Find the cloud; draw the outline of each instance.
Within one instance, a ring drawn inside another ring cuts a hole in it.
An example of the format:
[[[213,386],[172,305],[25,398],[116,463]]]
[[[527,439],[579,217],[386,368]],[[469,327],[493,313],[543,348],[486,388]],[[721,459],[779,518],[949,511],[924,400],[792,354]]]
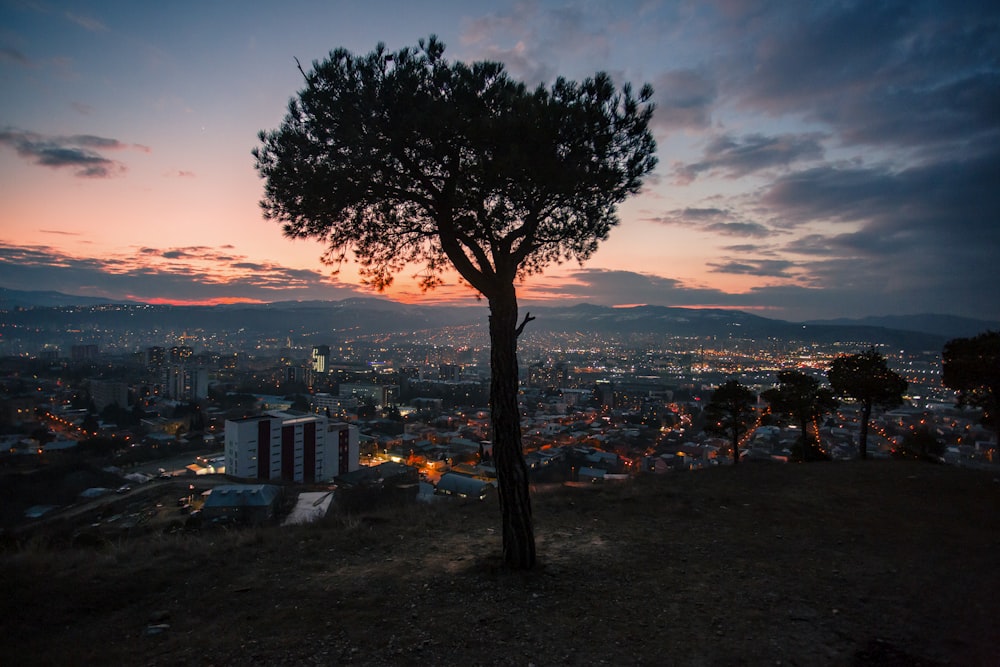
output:
[[[949,274],[942,282],[932,275],[915,290],[908,278],[887,281],[879,261],[864,262],[831,260],[816,263],[812,268],[815,279],[794,281],[778,277],[766,284],[743,291],[731,292],[646,273],[592,268],[578,270],[556,280],[549,278],[533,279],[519,290],[521,306],[584,303],[611,305],[642,303],[661,306],[731,308],[755,312],[765,316],[792,321],[841,317],[857,317],[859,313],[888,314],[910,314],[926,312],[952,313],[984,319],[984,314],[1000,312],[1000,298],[992,295],[985,303],[980,292],[963,287],[964,276]],[[740,273],[762,275],[767,273],[780,274],[781,264],[766,266],[758,260],[748,260]],[[808,267],[802,264],[787,268],[787,275]],[[739,269],[734,260],[727,268]]]
[[[767,238],[778,233],[761,223],[738,219],[736,213],[730,210],[711,207],[706,208],[690,207],[671,211],[653,221],[663,224],[680,226],[723,236],[729,236],[753,238]]]
[[[553,82],[557,75],[567,72],[564,63],[569,63],[578,71],[587,71],[586,62],[605,62],[610,48],[608,29],[610,17],[596,6],[588,8],[586,12],[572,5],[548,8],[534,1],[516,2],[511,8],[474,19],[464,21],[460,42],[464,50],[473,53],[473,59],[485,59],[503,62],[513,77],[523,81],[530,86]]]
[[[791,278],[795,276],[793,270],[798,268],[797,264],[789,260],[775,259],[747,259],[745,260],[730,260],[719,262],[709,262],[709,266],[712,272],[763,277],[770,277]]]
[[[725,134],[713,137],[704,150],[701,159],[693,163],[675,165],[674,173],[679,183],[688,184],[704,173],[718,173],[730,178],[740,178],[759,171],[778,167],[786,168],[797,162],[817,160],[823,158],[823,149],[820,142],[825,136],[819,133],[772,135],[751,134],[740,137]]]
[[[217,302],[228,300],[272,301],[282,299],[338,299],[368,293],[356,287],[342,284],[319,271],[289,267],[267,262],[248,262],[246,257],[237,256],[224,249],[195,246],[179,248],[135,248],[128,252],[96,258],[76,255],[47,246],[22,246],[0,242],[0,284],[12,289],[47,290],[117,299],[125,298],[154,302]]]
[[[0,144],[12,147],[20,157],[30,160],[37,165],[56,169],[67,168],[72,169],[77,177],[90,178],[106,178],[123,174],[126,170],[125,164],[106,157],[100,152],[118,150],[130,147],[114,139],[85,134],[68,136],[46,136],[30,132],[21,131],[11,128],[0,129]]]
[[[997,141],[1000,104],[1000,6],[991,2],[919,3],[904,0],[877,2],[760,4],[753,20],[740,19],[727,26],[735,46],[716,67],[724,89],[742,107],[776,116],[793,114],[828,126],[844,144],[905,148],[939,152],[958,145],[975,151],[987,138]]]
[[[99,20],[91,17],[75,14],[71,12],[66,12],[64,16],[68,20],[77,25],[91,32],[104,32],[108,30],[107,26]]]
[[[677,69],[664,72],[655,78],[653,84],[656,108],[651,125],[667,130],[682,129],[706,129],[711,123],[711,111],[718,94],[715,82],[706,72],[693,69]]]
[[[8,62],[23,66],[31,66],[34,64],[21,51],[12,47],[0,47],[0,62]]]

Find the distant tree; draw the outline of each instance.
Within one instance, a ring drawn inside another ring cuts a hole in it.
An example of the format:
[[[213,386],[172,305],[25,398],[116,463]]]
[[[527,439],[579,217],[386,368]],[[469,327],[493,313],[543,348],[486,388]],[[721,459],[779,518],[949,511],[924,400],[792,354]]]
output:
[[[982,409],[981,422],[994,431],[996,444],[1000,448],[1000,331],[987,331],[971,338],[958,338],[948,341],[944,347],[942,357],[942,384],[958,392],[958,405]]]
[[[927,461],[938,462],[944,451],[944,444],[934,436],[926,426],[908,433],[904,436],[900,446],[894,453],[897,458],[912,459]]]
[[[872,347],[864,352],[836,357],[827,372],[827,376],[835,394],[858,402],[861,407],[859,446],[860,459],[867,459],[867,439],[872,410],[876,406],[882,409],[890,409],[903,404],[903,395],[909,385],[899,374],[887,367],[886,358]]]
[[[797,421],[801,432],[800,439],[802,461],[808,460],[811,447],[811,442],[808,433],[809,424],[836,408],[838,404],[831,391],[825,387],[821,387],[819,381],[812,377],[796,370],[785,370],[778,373],[778,385],[762,393],[762,397],[769,403],[773,411],[786,415]]]
[[[442,283],[442,273],[450,266],[488,303],[491,350],[490,409],[501,508],[504,561],[512,568],[527,569],[536,561],[527,469],[523,456],[518,398],[517,339],[532,318],[527,313],[519,324],[515,280],[563,260],[588,258],[618,222],[617,205],[639,190],[643,177],[655,167],[655,143],[648,127],[652,114],[652,89],[645,85],[636,97],[627,83],[619,92],[605,73],[578,83],[559,78],[551,87],[531,90],[510,78],[498,62],[461,63],[445,61],[443,44],[434,37],[391,54],[381,45],[364,57],[339,49],[304,73],[306,87],[292,101],[280,129],[260,134],[262,145],[254,150],[257,170],[266,182],[262,206],[267,217],[282,222],[285,236],[322,238],[328,245],[324,260],[338,266],[351,251],[367,284],[383,291],[407,265],[422,264],[421,286],[427,290]]]
[[[83,419],[80,426],[81,430],[87,435],[91,436],[95,436],[100,429],[99,421],[94,414],[87,414]]]
[[[291,399],[290,409],[305,412],[310,412],[310,402],[307,396],[300,394],[296,394],[293,396],[286,396],[286,399]]]
[[[750,389],[736,380],[729,380],[714,391],[704,411],[705,428],[707,432],[727,438],[731,444],[733,463],[738,464],[740,455],[739,444],[743,437],[747,435],[756,422],[755,395]]]

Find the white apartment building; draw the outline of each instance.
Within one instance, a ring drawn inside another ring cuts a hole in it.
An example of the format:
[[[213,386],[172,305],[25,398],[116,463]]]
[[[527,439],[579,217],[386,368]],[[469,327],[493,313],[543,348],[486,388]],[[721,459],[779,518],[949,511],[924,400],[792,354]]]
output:
[[[359,435],[357,427],[345,423],[335,422],[321,415],[286,412],[269,412],[261,415],[225,421],[225,461],[227,474],[242,478],[264,480],[280,480],[308,483],[329,481],[338,475],[359,469]]]

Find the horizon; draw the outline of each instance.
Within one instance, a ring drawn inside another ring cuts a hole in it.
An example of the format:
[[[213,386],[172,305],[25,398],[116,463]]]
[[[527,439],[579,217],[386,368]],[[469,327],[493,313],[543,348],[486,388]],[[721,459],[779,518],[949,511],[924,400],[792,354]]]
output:
[[[87,304],[69,303],[69,300],[96,298],[87,296],[69,294],[51,290],[14,290],[0,285],[0,307],[5,291],[29,295],[55,295],[68,299],[61,304],[42,304],[34,303],[20,307],[29,308],[83,308],[110,305],[183,307],[253,306],[266,306],[290,304],[337,304],[354,301],[376,301],[395,305],[437,308],[442,307],[465,309],[486,308],[484,304],[400,302],[379,294],[360,294],[337,299],[312,298],[308,299],[282,299],[271,301],[259,301],[241,300],[216,303],[148,302],[116,300],[102,301]],[[644,308],[662,308],[699,311],[728,311],[790,324],[862,324],[867,320],[878,320],[932,318],[961,320],[983,324],[989,327],[1000,324],[1000,320],[981,317],[970,317],[945,313],[920,312],[894,315],[869,315],[854,317],[812,318],[808,320],[791,320],[763,315],[735,307],[667,306],[656,304],[632,304],[608,305],[586,302],[578,302],[566,305],[542,304],[531,305],[531,309],[568,309],[592,307],[603,308],[611,311]]]
[[[381,42],[394,51],[435,33],[445,44],[447,60],[503,62],[512,78],[533,85],[609,72],[617,84],[653,84],[659,166],[636,195],[619,207],[620,223],[585,264],[558,264],[517,284],[521,308],[581,304],[735,310],[787,321],[938,314],[988,321],[1000,317],[1000,294],[991,288],[1000,244],[996,175],[1000,169],[1000,119],[992,111],[1000,68],[1000,6],[987,2],[954,3],[895,0],[877,6],[834,0],[816,3],[629,1],[605,7],[577,2],[443,2],[429,8],[400,3],[336,6],[302,0],[277,6],[219,3],[198,7],[197,16],[182,7],[109,2],[85,8],[66,2],[0,5],[0,67],[7,93],[0,102],[0,174],[6,187],[0,201],[0,284],[16,290],[48,290],[81,296],[174,305],[214,305],[365,297],[422,305],[477,305],[477,295],[450,272],[439,289],[423,294],[417,285],[420,267],[407,268],[384,295],[361,286],[354,263],[346,263],[335,276],[320,260],[322,244],[285,239],[277,223],[263,219],[258,203],[264,192],[250,153],[259,131],[276,128],[303,81],[294,59],[306,66],[339,47],[364,55]]]

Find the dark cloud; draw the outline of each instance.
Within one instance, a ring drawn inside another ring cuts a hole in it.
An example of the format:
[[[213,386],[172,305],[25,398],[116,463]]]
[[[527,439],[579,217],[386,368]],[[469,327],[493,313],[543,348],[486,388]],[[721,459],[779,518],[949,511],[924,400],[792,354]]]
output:
[[[22,52],[17,49],[5,46],[0,48],[0,61],[4,61],[14,63],[23,66],[31,66],[32,64],[28,58]]]
[[[533,281],[520,300],[523,305],[562,303],[589,303],[612,305],[641,303],[666,306],[734,308],[758,313],[765,316],[794,321],[840,317],[857,317],[859,313],[882,314],[910,314],[926,312],[955,313],[987,320],[1000,310],[1000,297],[990,296],[985,302],[980,293],[963,284],[965,276],[950,274],[942,281],[932,276],[914,286],[909,275],[886,281],[878,260],[869,262],[841,261],[819,262],[812,267],[821,284],[811,280],[795,283],[787,281],[752,288],[743,292],[731,292],[703,287],[664,277],[619,270],[581,269],[558,281]],[[755,270],[762,276],[766,269],[758,260],[748,260],[742,274]],[[921,264],[927,276],[931,259]],[[781,266],[772,265],[772,272],[777,273]],[[799,265],[797,269],[804,270],[807,265]],[[729,268],[738,268],[734,261]]]
[[[233,258],[206,247],[171,249],[138,248],[136,254],[97,258],[77,256],[45,246],[17,246],[0,243],[0,284],[12,289],[51,290],[87,295],[155,301],[204,301],[234,299],[269,301],[279,299],[336,299],[359,295],[362,291],[355,287],[338,284],[322,272],[281,266],[277,264],[257,263],[253,272],[236,268],[246,260],[242,257]]]
[[[902,251],[918,250],[930,253],[941,250],[943,246],[999,249],[1000,245],[1000,227],[996,223],[996,211],[1000,209],[1000,150],[994,155],[977,159],[945,161],[894,171],[883,168],[845,168],[826,166],[800,172],[778,179],[762,194],[761,203],[769,208],[777,218],[790,224],[810,222],[856,223],[875,243]]]
[[[668,130],[679,129],[702,129],[711,125],[711,111],[717,97],[716,83],[705,72],[692,69],[666,71],[653,81],[656,109],[652,122],[653,126]]]
[[[12,147],[20,157],[30,160],[36,165],[58,169],[65,167],[73,169],[77,177],[92,178],[105,178],[122,174],[126,169],[125,165],[102,155],[99,151],[117,150],[127,146],[116,140],[90,135],[79,135],[63,137],[53,136],[48,137],[41,135],[8,128],[0,131],[0,144]]]
[[[876,3],[857,2],[778,3],[761,8],[756,21],[743,24],[744,30],[757,31],[735,48],[719,71],[727,91],[744,105],[773,115],[792,114],[822,122],[834,130],[844,143],[907,147],[925,151],[958,144],[966,150],[980,149],[987,138],[998,139],[1000,119],[1000,4],[988,2],[913,2],[909,0],[890,0]]]
[[[824,135],[816,133],[769,136],[753,134],[738,137],[728,134],[715,136],[706,147],[700,160],[690,164],[676,166],[674,173],[681,183],[690,183],[703,173],[717,173],[730,178],[739,178],[758,171],[778,167],[786,168],[797,162],[817,160],[823,157],[823,149],[820,143]]]
[[[749,259],[741,260],[737,259],[718,262],[710,262],[708,265],[713,272],[731,274],[766,277],[793,278],[796,274],[797,264],[788,260],[776,259]]]
[[[688,208],[671,211],[665,215],[653,220],[662,224],[682,226],[724,236],[733,236],[755,238],[764,238],[775,235],[775,231],[763,224],[756,222],[737,219],[737,213],[729,210],[711,207],[707,208]]]

